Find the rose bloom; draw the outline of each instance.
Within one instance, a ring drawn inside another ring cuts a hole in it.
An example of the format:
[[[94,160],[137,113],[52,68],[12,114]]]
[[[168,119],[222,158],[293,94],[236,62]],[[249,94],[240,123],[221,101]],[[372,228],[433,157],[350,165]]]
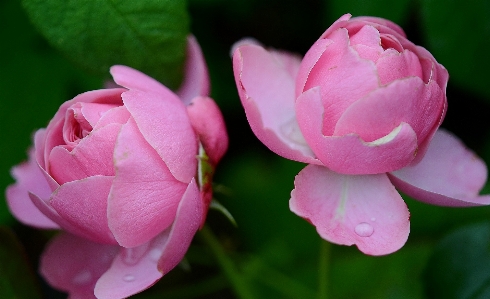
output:
[[[409,235],[409,213],[407,207],[394,187],[423,202],[445,206],[470,206],[490,203],[490,197],[477,196],[486,181],[487,171],[485,164],[448,132],[438,129],[445,116],[447,104],[445,91],[449,73],[427,50],[410,42],[399,26],[385,19],[344,15],[325,31],[303,58],[281,51],[264,49],[259,43],[249,39],[238,42],[233,49],[233,67],[239,95],[251,128],[257,137],[274,152],[286,158],[309,164],[296,177],[290,201],[291,210],[314,225],[322,238],[337,244],[355,245],[366,254],[377,255],[388,254],[402,247]]]
[[[42,228],[63,230],[48,245],[41,258],[40,272],[51,285],[70,294],[70,298],[125,298],[151,286],[181,261],[195,233],[204,222],[211,197],[211,176],[216,165],[226,151],[228,140],[222,116],[214,101],[208,97],[209,85],[207,70],[200,48],[194,38],[189,37],[185,79],[179,91],[175,93],[146,75],[126,66],[113,66],[110,71],[118,87],[86,92],[63,104],[45,129],[38,130],[34,137],[34,148],[30,149],[28,161],[13,168],[12,173],[17,183],[8,187],[6,194],[11,212],[23,223]]]

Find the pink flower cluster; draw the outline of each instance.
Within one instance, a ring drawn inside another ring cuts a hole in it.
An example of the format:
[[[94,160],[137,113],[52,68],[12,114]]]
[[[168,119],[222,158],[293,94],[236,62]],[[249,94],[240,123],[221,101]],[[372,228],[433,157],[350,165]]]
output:
[[[71,298],[124,298],[139,292],[152,285],[181,261],[195,233],[204,222],[211,198],[211,178],[214,168],[227,149],[228,140],[222,116],[215,102],[209,98],[209,80],[205,63],[200,49],[194,37],[188,39],[188,53],[185,80],[177,94],[146,75],[126,66],[113,66],[110,70],[117,87],[86,92],[63,104],[45,129],[38,130],[34,137],[34,148],[29,151],[29,161],[14,167],[12,173],[17,182],[7,188],[7,200],[12,213],[23,223],[37,227],[64,230],[50,242],[42,257],[40,271],[50,284],[69,293]],[[198,173],[198,168],[207,171]]]
[[[444,118],[447,105],[445,90],[449,74],[427,50],[410,42],[400,27],[385,19],[344,15],[324,32],[303,58],[283,51],[268,50],[252,40],[239,41],[234,47],[233,62],[236,85],[251,128],[257,137],[274,152],[286,158],[310,164],[297,175],[290,202],[291,210],[314,225],[322,238],[338,244],[355,245],[365,253],[375,255],[387,254],[397,250],[406,242],[409,234],[409,211],[395,187],[419,200],[432,204],[450,206],[465,206],[490,204],[490,196],[477,196],[486,181],[487,171],[485,164],[449,133],[438,129]]]

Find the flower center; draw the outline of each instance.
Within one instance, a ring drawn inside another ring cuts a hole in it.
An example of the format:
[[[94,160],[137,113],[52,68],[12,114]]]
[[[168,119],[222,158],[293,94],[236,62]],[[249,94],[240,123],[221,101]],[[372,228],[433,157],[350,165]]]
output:
[[[67,145],[75,145],[79,143],[79,140],[85,137],[91,132],[93,128],[84,116],[79,102],[68,109],[66,114],[64,127],[63,130],[63,139]]]

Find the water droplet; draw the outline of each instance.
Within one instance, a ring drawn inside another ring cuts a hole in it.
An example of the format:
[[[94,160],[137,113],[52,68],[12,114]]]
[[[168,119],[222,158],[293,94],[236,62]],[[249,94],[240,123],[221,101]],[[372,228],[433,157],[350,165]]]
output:
[[[362,222],[355,227],[355,233],[361,237],[367,237],[371,236],[374,232],[374,230],[373,226],[365,222]]]
[[[371,221],[375,222],[373,221],[376,221],[376,219],[377,218],[373,217],[372,216]]]
[[[135,276],[131,274],[126,274],[123,278],[123,280],[127,282],[131,282],[135,280]]]
[[[83,285],[87,284],[92,281],[92,276],[91,272],[87,270],[84,270],[79,273],[73,278],[72,282],[77,285]]]

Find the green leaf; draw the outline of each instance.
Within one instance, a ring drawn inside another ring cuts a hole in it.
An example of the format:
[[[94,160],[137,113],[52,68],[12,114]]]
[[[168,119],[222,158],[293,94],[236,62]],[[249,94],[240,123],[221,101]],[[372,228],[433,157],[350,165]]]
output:
[[[400,25],[404,23],[408,15],[407,12],[409,8],[410,0],[399,0],[395,1],[389,0],[334,0],[330,1],[327,1],[326,10],[327,16],[329,21],[332,22],[344,14],[350,13],[354,16],[373,16],[386,18]]]
[[[17,299],[30,298],[34,299],[41,298],[40,291],[38,286],[32,269],[27,261],[26,255],[22,246],[12,231],[4,227],[0,227],[0,298],[9,299]]]
[[[425,273],[426,279],[424,280],[429,298],[462,299],[482,299],[489,298],[490,294],[490,222],[485,222],[464,227],[456,231],[449,235],[440,242],[435,249],[427,265]]]
[[[23,0],[24,6],[32,21],[53,46],[61,51],[69,58],[87,70],[103,74],[108,74],[109,67],[116,64],[121,64],[133,67],[151,76],[172,88],[176,88],[180,83],[185,56],[186,40],[189,30],[189,21],[185,0],[145,0],[135,1],[113,0],[68,0],[64,1],[52,0]]]
[[[463,10],[460,1],[454,0],[422,0],[423,27],[429,49],[438,61],[448,69],[451,80],[463,87],[470,89],[480,95],[485,96],[490,100],[490,90],[487,85],[490,80],[490,59],[488,59],[488,50],[490,46],[490,1],[473,0],[465,1]]]

